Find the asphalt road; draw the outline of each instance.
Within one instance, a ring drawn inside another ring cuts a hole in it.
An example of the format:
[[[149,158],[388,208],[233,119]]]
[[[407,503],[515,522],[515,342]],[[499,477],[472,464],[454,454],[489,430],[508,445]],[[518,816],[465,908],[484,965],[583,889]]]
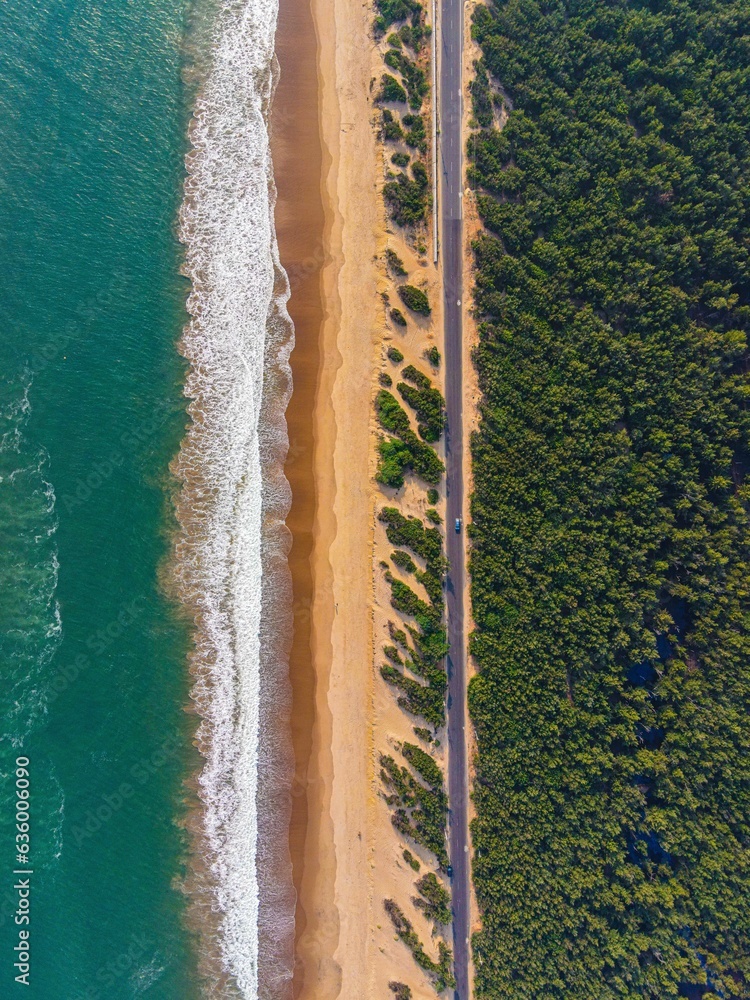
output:
[[[466,737],[466,664],[463,603],[465,554],[463,525],[460,533],[454,532],[455,519],[463,517],[462,360],[462,323],[461,304],[463,297],[462,267],[463,259],[462,195],[463,185],[461,72],[463,43],[463,0],[440,0],[439,90],[438,101],[440,134],[439,138],[441,253],[444,285],[445,365],[447,422],[446,441],[447,505],[446,544],[449,567],[447,580],[448,654],[448,773],[450,856],[453,872],[452,882],[454,955],[457,1000],[469,1000],[470,862],[468,831],[468,804],[469,794]]]

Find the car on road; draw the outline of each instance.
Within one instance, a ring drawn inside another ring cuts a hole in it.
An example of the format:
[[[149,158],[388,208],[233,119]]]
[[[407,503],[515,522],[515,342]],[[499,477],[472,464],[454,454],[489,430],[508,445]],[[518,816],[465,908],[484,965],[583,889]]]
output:
[[[461,518],[456,518],[455,521],[455,529],[456,533],[460,533],[461,529]]]

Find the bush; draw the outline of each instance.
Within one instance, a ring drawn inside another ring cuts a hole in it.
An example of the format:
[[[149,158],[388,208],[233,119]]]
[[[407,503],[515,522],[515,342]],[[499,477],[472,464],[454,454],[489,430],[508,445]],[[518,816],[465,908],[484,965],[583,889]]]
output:
[[[409,154],[401,152],[395,152],[391,158],[391,162],[395,165],[402,168],[407,167],[410,161],[410,157]]]
[[[404,849],[403,854],[403,858],[407,863],[413,870],[418,872],[422,866],[419,861],[408,849]]]
[[[416,887],[422,898],[415,898],[414,903],[416,907],[422,910],[427,918],[437,925],[450,925],[452,917],[450,905],[451,899],[449,891],[444,887],[435,874],[431,872],[425,875],[417,881]]]
[[[401,141],[404,137],[404,133],[398,120],[390,109],[383,109],[382,116],[381,139],[388,141]]]
[[[494,120],[492,96],[489,79],[483,59],[474,63],[476,76],[469,86],[472,100],[473,115],[479,127],[486,128],[491,126]]]
[[[425,153],[427,149],[427,140],[424,119],[421,115],[408,114],[403,117],[403,124],[407,130],[404,138],[407,145],[413,148],[418,148],[420,152]]]
[[[404,571],[414,573],[417,568],[415,564],[407,552],[400,550],[396,550],[391,555],[391,559],[393,563]]]
[[[407,321],[405,316],[399,309],[394,307],[390,311],[390,316],[392,321],[397,325],[403,327],[407,327]]]
[[[407,307],[414,312],[424,316],[429,316],[431,312],[428,298],[424,291],[412,285],[406,284],[398,287],[397,290],[400,298]]]
[[[389,621],[388,626],[389,634],[392,640],[403,648],[408,650],[408,643],[406,634],[403,630],[396,628],[393,622]]]
[[[386,53],[384,59],[387,66],[401,73],[405,81],[408,94],[410,107],[417,111],[421,108],[424,97],[428,94],[429,90],[424,71],[407,57],[405,53],[397,49],[389,49]]]
[[[411,457],[411,451],[397,439],[380,439],[378,446],[379,462],[376,474],[376,480],[383,485],[399,490],[404,484],[404,471],[410,467]]]
[[[432,384],[430,378],[413,365],[409,365],[403,369],[402,374],[405,379],[421,390],[429,390]]]
[[[384,197],[391,210],[392,218],[401,226],[413,226],[424,220],[430,202],[429,185],[426,170],[421,162],[417,161],[412,164],[412,179],[405,173],[399,173],[392,179],[386,182],[383,191]]]
[[[376,398],[376,409],[381,427],[395,435],[399,440],[382,440],[379,444],[380,463],[376,477],[377,481],[394,488],[400,488],[403,484],[403,474],[408,468],[426,483],[433,484],[438,482],[444,470],[444,465],[432,448],[422,442],[411,429],[408,416],[393,395],[385,389],[381,389]]]
[[[416,24],[406,24],[401,27],[399,31],[399,35],[403,43],[413,49],[417,54],[421,49],[423,40],[427,34],[427,29],[420,23]]]
[[[405,743],[402,749],[403,756],[431,788],[443,788],[443,774],[439,767],[432,757],[416,745]]]
[[[447,798],[442,787],[428,788],[414,778],[408,768],[398,765],[392,756],[380,754],[381,780],[390,793],[387,798],[389,805],[396,807],[391,817],[394,827],[404,836],[410,837],[417,843],[431,851],[444,867],[448,862],[444,838],[447,809]]]
[[[438,511],[433,508],[428,508],[425,512],[426,518],[433,524],[437,526],[442,524],[442,518],[438,512]]]
[[[444,567],[442,552],[442,535],[436,528],[425,528],[419,518],[412,516],[405,516],[395,507],[382,507],[377,519],[386,526],[387,538],[393,545],[407,547],[437,571],[440,572]]]
[[[435,442],[439,439],[445,426],[445,403],[440,391],[432,387],[430,379],[413,366],[409,364],[402,372],[403,376],[414,384],[410,385],[399,381],[397,388],[402,397],[416,412],[419,434],[426,442]]]
[[[429,349],[425,350],[424,355],[425,358],[433,367],[438,368],[441,360],[441,356],[437,347],[433,345]]]
[[[403,666],[403,660],[397,648],[391,645],[385,645],[383,651],[386,656],[392,662]]]
[[[389,664],[381,667],[381,675],[385,681],[403,692],[398,699],[399,707],[415,716],[420,716],[437,728],[443,724],[445,719],[444,696],[444,690],[440,690],[437,686],[422,684],[410,677],[406,676],[399,670]]]
[[[423,13],[421,6],[417,0],[376,0],[376,6],[385,29],[392,24],[411,18],[420,21]]]
[[[395,1000],[412,1000],[412,992],[409,986],[403,983],[396,981],[391,981],[389,984],[389,988],[395,995]]]
[[[440,604],[442,600],[442,579],[430,570],[421,571],[417,570],[414,577],[425,587],[432,606],[436,606]]]
[[[427,490],[427,499],[429,503],[433,505],[438,503],[440,498],[439,492],[435,488],[431,488]]]
[[[406,276],[407,272],[404,266],[403,261],[397,253],[390,247],[387,248],[385,253],[387,266],[395,276],[400,277]]]
[[[386,899],[384,905],[398,936],[407,946],[411,952],[417,964],[433,977],[435,988],[438,993],[455,987],[455,980],[451,972],[452,962],[452,953],[449,947],[441,940],[438,945],[439,961],[435,962],[426,954],[413,926],[401,909],[393,900]]]
[[[387,355],[388,359],[395,364],[399,364],[403,361],[404,357],[403,353],[399,349],[392,346],[388,348]]]
[[[387,39],[388,44],[394,48],[401,49],[403,44],[402,40],[399,34],[395,33],[391,33]]]
[[[419,715],[436,728],[443,724],[445,710],[444,699],[447,682],[444,659],[447,653],[442,586],[447,563],[442,553],[442,535],[437,529],[425,527],[418,517],[405,517],[396,507],[383,507],[377,518],[386,525],[386,533],[391,544],[407,548],[425,560],[426,568],[424,572],[416,570],[416,578],[425,585],[431,604],[421,601],[411,589],[387,572],[386,577],[391,587],[391,604],[397,611],[415,616],[417,625],[406,625],[414,646],[409,648],[405,633],[389,622],[389,635],[409,654],[403,668],[424,679],[424,684],[389,665],[381,667],[381,674],[387,682],[401,691],[397,704],[412,714]]]
[[[399,82],[392,76],[388,74],[383,74],[381,81],[381,89],[378,95],[377,100],[381,102],[390,102],[407,103],[407,96],[406,92]]]
[[[388,67],[397,71],[400,71],[401,59],[400,60],[401,53],[394,49],[389,49],[384,56],[384,62]]]
[[[379,382],[382,386],[387,387],[391,387],[393,382],[392,377],[388,373],[384,372],[379,372]]]
[[[400,436],[411,430],[408,416],[393,395],[386,390],[380,390],[376,397],[376,409],[380,424],[386,430]]]

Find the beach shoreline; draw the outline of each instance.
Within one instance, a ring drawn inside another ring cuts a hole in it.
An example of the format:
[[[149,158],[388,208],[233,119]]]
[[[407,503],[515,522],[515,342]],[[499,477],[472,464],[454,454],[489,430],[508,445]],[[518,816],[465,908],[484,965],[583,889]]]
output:
[[[289,444],[285,473],[292,492],[292,505],[286,522],[293,539],[289,557],[293,596],[293,637],[289,660],[289,676],[292,688],[291,733],[295,760],[289,842],[296,896],[294,997],[307,993],[312,973],[311,942],[321,941],[319,949],[331,956],[336,946],[337,927],[329,921],[327,934],[322,929],[319,911],[324,898],[327,912],[332,912],[335,869],[330,814],[331,763],[330,754],[330,725],[325,713],[326,667],[330,662],[330,633],[326,649],[326,613],[322,596],[330,531],[324,536],[318,523],[320,504],[330,504],[318,468],[329,456],[335,429],[328,426],[323,449],[319,447],[324,414],[320,412],[324,319],[330,304],[323,298],[322,271],[327,258],[332,209],[325,202],[323,186],[324,152],[320,124],[318,50],[310,0],[280,0],[275,52],[281,68],[270,117],[271,143],[277,199],[274,219],[281,262],[288,276],[291,295],[287,306],[295,329],[295,346],[290,359],[294,387],[286,414]],[[338,995],[336,971],[332,968],[330,997]]]
[[[372,556],[374,513],[371,464],[373,373],[376,369],[380,302],[375,258],[384,245],[380,163],[369,100],[373,60],[367,57],[369,9],[313,0],[282,0],[275,44],[281,72],[271,118],[272,146],[278,195],[276,225],[282,264],[291,276],[289,310],[295,325],[296,346],[291,358],[294,389],[288,412],[290,458],[286,469],[294,500],[288,521],[294,540],[289,559],[294,588],[295,638],[289,665],[294,698],[292,725],[296,764],[290,843],[297,896],[294,996],[306,1000],[370,995],[368,952],[371,916],[373,777],[372,716],[373,687]]]

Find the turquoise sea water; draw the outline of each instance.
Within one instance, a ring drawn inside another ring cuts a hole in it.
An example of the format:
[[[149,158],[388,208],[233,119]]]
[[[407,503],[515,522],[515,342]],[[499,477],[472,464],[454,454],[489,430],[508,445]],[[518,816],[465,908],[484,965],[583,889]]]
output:
[[[196,996],[195,950],[184,921],[185,898],[178,888],[185,870],[184,780],[200,763],[191,743],[196,718],[184,712],[189,686],[185,668],[188,630],[159,588],[158,573],[170,546],[169,466],[185,429],[184,364],[174,348],[185,319],[186,281],[178,275],[182,252],[176,236],[191,95],[183,80],[189,12],[185,1],[4,0],[0,8],[0,478],[0,654],[2,741],[0,800],[0,995],[62,1000],[147,997],[182,1000]],[[31,987],[14,983],[15,924],[14,763],[19,754],[29,758],[31,795]]]

